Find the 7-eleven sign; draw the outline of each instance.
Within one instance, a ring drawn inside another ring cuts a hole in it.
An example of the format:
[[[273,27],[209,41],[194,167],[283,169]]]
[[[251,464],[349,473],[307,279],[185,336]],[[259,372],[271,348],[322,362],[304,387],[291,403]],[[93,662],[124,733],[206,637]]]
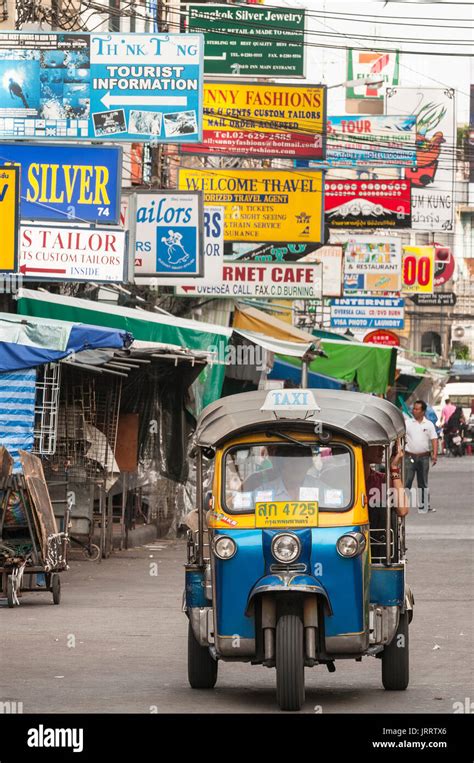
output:
[[[347,87],[346,98],[371,98],[382,99],[384,87],[399,85],[399,51],[392,53],[349,49],[348,53],[347,72],[347,81],[370,78],[376,80],[383,80],[383,84],[373,85],[362,84],[358,86]]]

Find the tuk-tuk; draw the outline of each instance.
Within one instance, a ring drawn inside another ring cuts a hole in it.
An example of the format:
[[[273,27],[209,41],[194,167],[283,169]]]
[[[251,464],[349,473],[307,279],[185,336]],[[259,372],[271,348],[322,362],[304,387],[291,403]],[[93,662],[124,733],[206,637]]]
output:
[[[409,681],[408,626],[412,616],[413,597],[405,581],[404,519],[395,514],[390,483],[390,452],[395,441],[403,441],[405,426],[402,413],[388,401],[370,395],[347,391],[310,389],[271,389],[228,396],[208,406],[198,419],[196,433],[197,506],[194,529],[189,529],[184,611],[189,619],[188,650],[188,677],[191,688],[208,689],[215,687],[219,661],[243,661],[276,669],[276,697],[281,710],[300,710],[305,699],[304,668],[323,664],[334,673],[336,660],[361,660],[365,655],[381,659],[382,685],[389,690],[405,690]],[[385,489],[378,510],[380,527],[369,526],[369,500],[363,462],[363,449],[374,445],[384,447]]]

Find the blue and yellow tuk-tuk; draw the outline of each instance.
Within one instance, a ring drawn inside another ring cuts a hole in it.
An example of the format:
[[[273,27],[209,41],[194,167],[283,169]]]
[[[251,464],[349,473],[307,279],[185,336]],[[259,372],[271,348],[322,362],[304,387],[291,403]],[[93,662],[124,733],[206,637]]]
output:
[[[184,610],[189,618],[188,673],[190,686],[199,689],[215,687],[219,661],[242,661],[276,668],[277,701],[282,710],[300,710],[305,698],[304,668],[323,664],[333,673],[336,660],[349,659],[360,661],[363,656],[380,657],[383,686],[390,690],[405,690],[409,678],[408,629],[414,601],[405,579],[404,519],[395,514],[390,487],[390,448],[404,436],[405,426],[401,412],[389,402],[371,395],[333,390],[281,389],[243,393],[223,398],[204,409],[196,427],[197,503],[194,529],[189,529]],[[369,527],[369,497],[365,479],[364,456],[369,446],[383,446],[385,474],[377,514]]]

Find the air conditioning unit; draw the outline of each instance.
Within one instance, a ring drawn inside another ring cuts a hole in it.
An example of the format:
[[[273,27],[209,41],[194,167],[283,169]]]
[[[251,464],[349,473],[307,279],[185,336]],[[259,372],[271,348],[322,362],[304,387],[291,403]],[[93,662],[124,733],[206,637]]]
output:
[[[463,338],[465,335],[465,329],[461,326],[457,326],[453,327],[453,337],[458,340]]]

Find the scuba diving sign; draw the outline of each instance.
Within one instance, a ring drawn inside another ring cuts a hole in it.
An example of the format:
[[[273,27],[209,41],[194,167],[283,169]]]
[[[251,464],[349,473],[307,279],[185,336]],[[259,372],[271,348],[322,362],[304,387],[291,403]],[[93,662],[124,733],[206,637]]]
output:
[[[20,181],[20,173],[18,167],[4,166],[0,166],[0,226],[2,234],[2,244],[0,256],[0,273],[16,272],[18,261],[19,227]]]
[[[150,193],[136,193],[136,229],[135,276],[184,277],[203,276],[203,198],[200,192],[191,193],[176,191],[154,191]]]

